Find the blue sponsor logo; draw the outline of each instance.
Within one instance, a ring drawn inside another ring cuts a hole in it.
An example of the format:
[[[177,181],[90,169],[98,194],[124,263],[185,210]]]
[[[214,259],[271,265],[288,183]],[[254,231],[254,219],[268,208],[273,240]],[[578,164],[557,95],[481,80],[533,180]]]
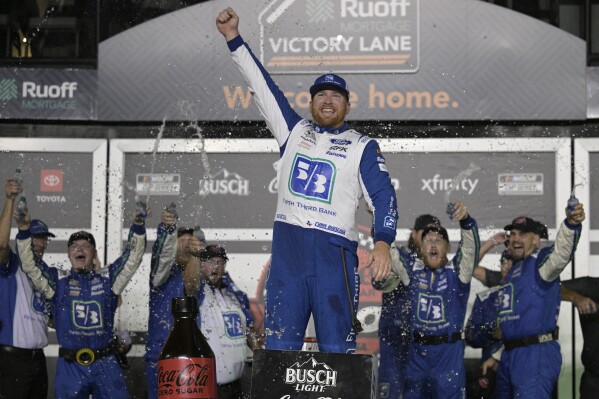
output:
[[[319,222],[315,222],[315,227],[325,230],[344,235],[346,234],[346,230],[335,226],[324,223]]]
[[[396,223],[395,219],[391,216],[386,216],[384,220],[384,227],[392,229],[395,229],[396,227]]]
[[[76,300],[72,302],[73,312],[73,321],[75,326],[80,329],[91,329],[98,328],[103,326],[102,313],[102,309],[100,303],[96,301],[80,301]]]
[[[330,141],[332,144],[344,146],[346,145],[350,145],[352,143],[350,140],[340,139],[331,139]]]
[[[328,160],[318,159],[314,159],[301,154],[297,154],[289,177],[289,191],[295,195],[309,200],[313,200],[327,203],[331,203],[333,190],[336,174],[336,168],[334,164]]]
[[[441,296],[433,295],[429,295],[420,293],[418,300],[418,311],[417,313],[419,321],[431,323],[439,323],[445,321],[444,306],[443,301]]]
[[[44,314],[48,313],[46,311],[45,300],[43,296],[40,292],[36,291],[33,292],[32,303],[32,307],[34,311],[38,313]]]
[[[499,301],[499,314],[501,315],[511,313],[513,312],[514,294],[514,286],[510,283],[501,288],[498,293]]]
[[[240,315],[237,313],[225,313],[221,316],[223,316],[227,336],[231,338],[245,338],[245,330]]]

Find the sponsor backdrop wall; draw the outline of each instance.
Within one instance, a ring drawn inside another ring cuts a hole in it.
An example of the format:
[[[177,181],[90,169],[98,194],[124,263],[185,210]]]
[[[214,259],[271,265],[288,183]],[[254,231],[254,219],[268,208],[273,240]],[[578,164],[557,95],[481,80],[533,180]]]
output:
[[[224,244],[230,254],[229,270],[240,287],[247,292],[259,323],[263,318],[264,282],[271,246],[271,229],[275,211],[277,181],[273,164],[279,157],[275,141],[268,139],[238,140],[200,139],[112,140],[108,145],[106,140],[2,139],[0,144],[5,151],[0,159],[0,176],[4,181],[19,167],[24,177],[25,192],[32,215],[44,219],[58,237],[50,243],[46,259],[52,265],[68,268],[66,241],[72,232],[82,229],[91,230],[96,237],[102,262],[114,260],[120,254],[132,216],[136,197],[147,201],[155,215],[148,220],[148,248],[141,267],[124,294],[115,326],[134,332],[135,344],[131,356],[132,368],[127,372],[133,394],[142,392],[145,384],[141,359],[147,322],[148,282],[151,250],[161,209],[172,202],[176,203],[181,225],[201,225],[209,241]],[[435,213],[448,228],[454,249],[460,239],[457,224],[449,220],[444,212],[447,201],[463,200],[480,225],[482,238],[487,238],[507,224],[516,216],[524,213],[547,224],[551,242],[555,237],[571,187],[573,175],[577,195],[586,206],[589,217],[574,265],[563,272],[562,279],[596,273],[589,265],[597,256],[597,213],[589,200],[598,189],[594,175],[599,171],[599,139],[574,140],[575,160],[572,173],[571,139],[471,139],[417,140],[389,139],[380,141],[398,198],[399,210],[398,241],[405,243],[416,216],[422,213]],[[358,343],[360,353],[376,353],[380,295],[370,287],[370,277],[363,264],[372,245],[369,216],[363,203],[357,214],[362,283],[359,316],[365,327]],[[578,330],[572,335],[573,314],[570,306],[564,306],[560,315],[565,368],[560,381],[560,391],[568,398],[572,391],[574,364],[579,368],[581,336]],[[498,251],[488,255],[483,262],[487,267],[498,268]],[[58,351],[54,339],[46,351],[53,362]],[[478,351],[468,350],[467,357],[479,357]],[[481,284],[473,283],[473,292],[482,289]]]
[[[176,202],[182,225],[201,225],[208,239],[225,245],[230,255],[229,270],[240,287],[248,293],[258,320],[263,320],[264,280],[270,253],[270,231],[275,212],[277,181],[272,163],[279,158],[275,140],[163,140],[112,140],[110,148],[110,186],[108,242],[108,258],[117,257],[125,241],[127,225],[122,222],[122,215],[133,212],[135,196],[145,199],[157,211],[171,202]],[[530,139],[404,140],[390,139],[379,141],[387,162],[398,197],[400,219],[398,225],[399,241],[405,243],[416,215],[431,212],[439,216],[448,228],[454,248],[459,240],[458,226],[447,218],[444,212],[447,201],[463,200],[481,226],[483,238],[487,238],[507,224],[516,216],[524,213],[547,224],[550,232],[550,239],[554,239],[570,192],[570,139]],[[372,245],[370,230],[370,218],[363,203],[358,212],[358,227],[360,231],[361,287],[361,302],[358,312],[366,330],[359,335],[358,348],[360,353],[375,353],[378,348],[377,332],[381,295],[370,287],[370,277],[363,264]],[[124,305],[119,315],[119,326],[136,331],[146,329],[149,263],[149,253],[124,296]],[[565,356],[566,369],[560,386],[569,393],[572,385],[572,356]],[[567,353],[572,353],[571,327],[562,328],[563,349]],[[560,324],[567,326],[572,324],[572,313],[566,306],[561,315]],[[485,264],[493,269],[498,267],[498,252],[486,256]],[[478,351],[468,350],[467,357],[478,357]],[[155,238],[155,228],[149,230],[149,239]],[[570,278],[572,270],[567,268],[563,278]],[[474,283],[473,292],[482,289],[481,284]],[[159,219],[155,218],[147,226],[157,225]]]
[[[0,119],[85,119],[105,121],[223,120],[255,120],[260,118],[249,92],[232,62],[223,39],[215,27],[215,16],[225,7],[232,6],[240,13],[242,35],[273,76],[297,111],[307,115],[310,98],[308,90],[315,76],[332,71],[343,74],[348,79],[353,107],[350,119],[363,120],[584,120],[587,114],[586,53],[584,41],[546,23],[495,5],[475,0],[275,0],[266,1],[216,0],[184,8],[134,27],[99,44],[98,70],[0,68]]]

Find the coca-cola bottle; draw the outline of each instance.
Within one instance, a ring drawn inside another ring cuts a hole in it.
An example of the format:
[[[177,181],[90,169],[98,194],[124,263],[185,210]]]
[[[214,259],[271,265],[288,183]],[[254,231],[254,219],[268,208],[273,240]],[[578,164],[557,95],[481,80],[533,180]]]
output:
[[[198,327],[196,320],[199,311],[197,298],[192,296],[172,298],[172,311],[174,318],[174,325],[164,345],[160,354],[157,367],[158,371],[158,399],[213,399],[218,397],[216,375],[216,363],[214,353]]]

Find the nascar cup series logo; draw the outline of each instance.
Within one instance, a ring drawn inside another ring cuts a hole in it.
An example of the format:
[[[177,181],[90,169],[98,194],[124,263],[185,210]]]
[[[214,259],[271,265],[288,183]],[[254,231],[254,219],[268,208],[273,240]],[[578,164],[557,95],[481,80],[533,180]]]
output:
[[[286,369],[285,376],[285,384],[294,385],[295,390],[299,392],[324,392],[327,387],[335,387],[337,383],[337,371],[332,370],[327,364],[318,362],[312,357],[304,363],[297,362]]]

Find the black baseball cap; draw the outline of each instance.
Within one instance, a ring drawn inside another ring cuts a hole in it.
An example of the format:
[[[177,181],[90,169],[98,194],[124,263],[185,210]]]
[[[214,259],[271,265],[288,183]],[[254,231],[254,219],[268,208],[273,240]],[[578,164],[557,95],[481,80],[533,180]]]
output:
[[[548,230],[547,226],[542,223],[537,221],[537,230],[535,234],[537,234],[539,235],[541,239],[548,239]]]
[[[427,234],[431,232],[435,232],[441,235],[445,241],[449,242],[448,234],[446,229],[440,226],[432,225],[428,225],[430,226],[425,227],[422,233],[422,238],[423,242]]]
[[[215,257],[219,257],[226,261],[230,260],[229,259],[226,253],[226,249],[218,244],[211,244],[206,247],[200,254],[200,260],[205,261]]]
[[[315,80],[313,85],[312,85],[309,90],[312,98],[313,96],[320,91],[329,89],[330,90],[335,90],[341,92],[349,100],[349,91],[345,80],[339,76],[335,74],[325,74],[320,76]]]
[[[208,243],[206,241],[205,234],[199,225],[198,226],[190,227],[182,227],[178,228],[177,233],[177,237],[179,237],[185,234],[189,234],[193,235],[197,238],[204,244]]]
[[[441,226],[441,224],[440,220],[436,217],[432,215],[428,214],[424,214],[418,216],[415,221],[413,229],[416,230],[422,230],[429,226]]]
[[[30,221],[29,228],[31,235],[36,236],[55,237],[54,233],[49,232],[48,226],[42,221],[38,219],[34,219]]]
[[[509,231],[514,230],[518,230],[522,232],[531,232],[537,234],[539,230],[539,223],[533,219],[528,217],[523,216],[519,216],[512,221],[512,223],[504,227],[504,230]]]
[[[70,247],[75,241],[81,240],[85,240],[92,244],[93,247],[96,248],[96,243],[94,237],[91,233],[84,231],[79,231],[77,232],[72,234],[69,239],[68,241],[68,245],[66,246]]]

